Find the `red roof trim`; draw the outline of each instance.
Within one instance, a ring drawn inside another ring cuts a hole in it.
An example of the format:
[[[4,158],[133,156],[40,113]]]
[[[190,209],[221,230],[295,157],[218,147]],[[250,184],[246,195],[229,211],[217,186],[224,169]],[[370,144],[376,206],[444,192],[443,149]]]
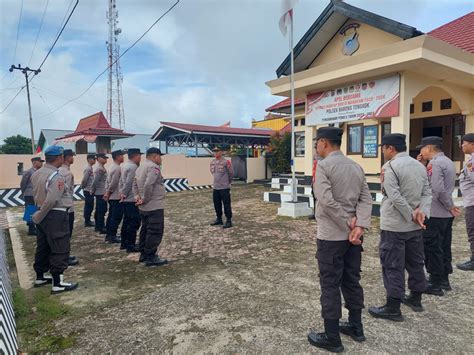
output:
[[[438,39],[446,42],[452,45],[460,48],[471,53],[474,53],[474,11],[467,14],[441,26],[429,32],[427,34]]]
[[[278,110],[279,109],[286,108],[291,106],[291,99],[289,98],[287,98],[267,108],[266,109],[265,111],[269,112]],[[305,104],[305,99],[295,99],[295,106]]]
[[[266,136],[271,136],[275,131],[268,129],[255,129],[239,128],[216,126],[212,126],[192,124],[169,122],[161,122],[162,125],[181,130],[197,133],[206,133],[213,134],[220,133],[218,134],[239,135],[243,135]]]

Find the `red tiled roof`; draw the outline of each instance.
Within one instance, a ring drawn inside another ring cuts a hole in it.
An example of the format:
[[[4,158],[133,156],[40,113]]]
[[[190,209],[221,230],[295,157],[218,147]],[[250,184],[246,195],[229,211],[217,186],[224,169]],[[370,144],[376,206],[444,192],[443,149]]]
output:
[[[246,135],[271,136],[275,131],[268,129],[256,129],[238,128],[218,126],[212,126],[192,124],[169,122],[161,122],[162,125],[178,129],[196,133],[209,133],[211,134],[216,133],[232,135]]]
[[[278,110],[279,109],[290,107],[291,103],[291,97],[277,103],[272,106],[268,107],[265,111],[269,112]],[[305,99],[295,99],[295,106],[298,105],[305,104]]]
[[[281,129],[280,129],[279,133],[282,134],[287,133],[291,133],[291,122],[290,122],[286,125]]]
[[[455,46],[463,49],[469,52],[474,53],[474,11],[441,26],[429,32],[428,31],[428,35],[449,43]]]

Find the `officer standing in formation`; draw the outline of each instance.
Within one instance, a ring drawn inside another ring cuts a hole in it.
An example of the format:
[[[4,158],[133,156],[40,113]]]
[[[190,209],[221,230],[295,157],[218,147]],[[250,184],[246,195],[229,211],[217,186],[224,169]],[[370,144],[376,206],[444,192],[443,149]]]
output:
[[[421,145],[416,148],[420,150],[422,161],[427,161],[427,174],[432,193],[432,199],[430,217],[426,222],[426,229],[423,234],[425,261],[425,266],[429,276],[428,283],[424,293],[441,296],[447,291],[452,290],[449,281],[449,276],[452,272],[452,256],[451,251],[453,218],[460,215],[460,209],[455,206],[452,196],[454,189],[456,177],[456,171],[453,162],[443,153],[442,149],[443,141],[441,137],[430,136],[422,139]]]
[[[422,311],[421,296],[426,287],[426,281],[424,271],[423,232],[425,219],[430,217],[431,194],[426,171],[423,165],[408,155],[406,143],[406,136],[402,134],[389,134],[382,137],[382,152],[387,162],[382,166],[381,181],[383,197],[380,214],[380,222],[381,236],[379,248],[384,286],[387,293],[387,300],[385,305],[380,307],[370,307],[369,312],[373,317],[387,319],[395,321],[404,321],[400,308],[401,301],[415,311]],[[411,292],[409,296],[405,297],[405,268],[408,273],[408,286]]]
[[[474,133],[468,133],[462,137],[461,148],[464,154],[469,154],[470,156],[466,162],[459,176],[461,193],[463,198],[463,203],[465,210],[465,218],[468,237],[468,240],[470,244],[471,259],[456,266],[461,270],[468,271],[474,271],[474,164],[473,156],[474,152]]]
[[[232,165],[230,161],[222,157],[222,151],[220,147],[215,147],[213,150],[215,154],[215,159],[212,160],[210,164],[210,171],[213,176],[213,201],[216,214],[216,220],[210,224],[212,226],[223,225],[224,229],[232,227],[232,219],[231,198],[230,189],[234,174]],[[224,225],[222,218],[222,204],[224,207],[224,213],[226,217],[226,221]]]
[[[35,288],[52,283],[52,294],[60,293],[78,288],[78,283],[68,283],[63,280],[63,273],[67,269],[70,249],[69,210],[73,204],[70,192],[71,187],[67,185],[63,176],[58,172],[58,168],[62,166],[64,159],[62,146],[51,146],[44,151],[46,164],[34,173],[32,179],[35,203],[40,209],[32,215],[32,220],[37,226],[37,244],[34,267],[36,273]],[[47,271],[51,272],[52,278],[45,276]]]
[[[107,172],[105,168],[105,164],[107,163],[108,155],[101,153],[96,155],[97,157],[98,164],[94,171],[94,177],[91,188],[91,194],[95,196],[96,205],[94,218],[95,220],[95,230],[102,234],[106,234],[105,221],[105,215],[107,212],[107,202],[104,200],[105,188],[107,177]]]
[[[120,166],[124,161],[124,154],[122,150],[113,151],[112,154],[113,163],[107,174],[105,193],[103,199],[108,202],[109,208],[106,226],[107,233],[106,236],[105,241],[109,243],[119,243],[122,241],[117,236],[117,231],[123,217],[123,208],[120,202],[119,185],[121,170]]]
[[[22,193],[25,203],[25,208],[30,205],[35,205],[34,198],[33,186],[31,181],[31,177],[33,173],[42,167],[44,162],[40,157],[34,157],[31,158],[32,166],[33,167],[23,172],[22,178],[20,184],[20,189]],[[36,228],[34,222],[27,222],[28,230],[28,235],[36,235]]]
[[[81,182],[81,188],[83,189],[83,193],[85,198],[84,209],[84,227],[94,227],[95,225],[91,221],[91,216],[94,209],[94,197],[92,193],[92,186],[94,178],[93,166],[95,165],[96,161],[96,154],[87,154],[87,165],[83,173],[83,178]]]
[[[65,179],[65,183],[70,187],[69,190],[70,196],[72,201],[74,201],[74,177],[69,167],[74,163],[74,159],[75,153],[70,149],[65,149],[63,153],[64,160],[62,165],[58,170],[60,174]],[[74,225],[75,216],[74,209],[73,205],[69,210],[69,230],[70,238],[72,238],[72,234]],[[69,266],[74,266],[80,263],[75,256],[69,254],[68,262]]]
[[[139,244],[140,255],[139,262],[145,262],[147,266],[160,266],[169,263],[166,259],[160,258],[157,254],[157,250],[162,240],[164,229],[164,220],[165,188],[163,179],[160,168],[162,154],[159,148],[152,147],[147,150],[145,161],[141,163],[136,172],[134,187],[134,193],[140,213],[142,226],[141,225]]]
[[[365,340],[362,323],[361,311],[364,307],[364,299],[363,290],[360,284],[360,277],[362,242],[362,237],[364,233],[370,226],[372,207],[372,200],[363,170],[358,164],[344,156],[340,149],[343,130],[335,127],[326,127],[317,129],[316,144],[317,153],[323,158],[318,164],[316,172],[316,182],[313,186],[317,201],[316,210],[316,219],[318,224],[316,257],[318,261],[321,292],[321,305],[325,331],[321,333],[310,332],[308,336],[309,342],[314,346],[334,352],[342,352],[344,348],[341,341],[340,332],[350,336],[355,340],[360,342]],[[344,297],[346,307],[349,311],[349,322],[338,323],[342,315],[341,306],[341,291]]]
[[[123,205],[123,216],[121,240],[121,249],[125,249],[129,253],[134,253],[139,251],[136,245],[136,235],[141,223],[139,210],[135,203],[135,197],[133,191],[133,186],[136,172],[140,163],[142,153],[140,149],[132,148],[127,150],[128,157],[128,161],[122,165],[119,186],[120,203]]]

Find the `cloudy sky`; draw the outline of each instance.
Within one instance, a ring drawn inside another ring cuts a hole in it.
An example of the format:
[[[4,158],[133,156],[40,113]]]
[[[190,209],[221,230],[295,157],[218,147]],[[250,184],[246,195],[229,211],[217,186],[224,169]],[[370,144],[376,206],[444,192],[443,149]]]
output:
[[[121,63],[124,77],[123,94],[127,130],[134,133],[152,133],[159,127],[159,121],[191,122],[201,124],[221,124],[228,121],[235,127],[249,127],[252,118],[263,119],[265,108],[280,100],[271,96],[264,82],[276,78],[275,71],[288,52],[287,41],[279,32],[278,23],[280,0],[181,0],[175,9],[154,27],[142,41],[122,58]],[[41,128],[74,129],[79,118],[101,111],[106,112],[106,75],[102,76],[84,96],[54,113],[49,113],[81,93],[107,65],[106,41],[108,32],[106,18],[107,0],[81,0],[65,31],[37,77],[32,81],[31,95],[36,139]],[[8,69],[12,63],[38,67],[52,43],[66,14],[76,0],[0,0],[0,113],[24,83],[21,72],[8,73]],[[473,0],[347,0],[351,4],[418,28],[422,31],[428,31],[467,13],[473,10]],[[121,48],[125,49],[139,37],[161,14],[173,4],[174,0],[117,0],[121,33],[119,37]],[[29,136],[28,114],[25,89],[7,110],[0,114],[0,139],[18,133]],[[300,0],[295,10],[295,40],[299,39],[320,14],[330,0]],[[23,10],[19,21],[22,1]]]

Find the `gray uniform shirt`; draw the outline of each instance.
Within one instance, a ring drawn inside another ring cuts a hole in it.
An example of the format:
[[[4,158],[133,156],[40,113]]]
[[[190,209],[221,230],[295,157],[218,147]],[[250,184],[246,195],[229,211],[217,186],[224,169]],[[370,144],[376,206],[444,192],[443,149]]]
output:
[[[431,212],[430,213],[431,217],[440,218],[449,218],[453,217],[449,210],[454,207],[454,202],[452,196],[454,189],[456,177],[456,171],[453,163],[444,153],[440,152],[431,160],[427,167],[427,172],[432,192]]]
[[[83,189],[84,190],[88,192],[91,192],[94,178],[94,174],[92,166],[88,164],[84,170],[83,174],[83,178],[81,182],[81,186]]]
[[[412,220],[412,215],[414,210],[419,207],[421,211],[429,218],[432,196],[425,167],[419,162],[409,156],[407,152],[402,152],[386,163],[382,168],[381,181],[382,179],[382,189],[385,195],[382,201],[381,207],[380,228],[383,230],[395,232],[408,232],[422,229],[421,227]]]
[[[107,176],[107,172],[105,168],[102,164],[98,164],[94,172],[94,178],[92,183],[91,192],[92,193],[96,195],[100,196],[104,195]]]
[[[460,187],[463,199],[463,203],[464,207],[474,206],[474,168],[472,154],[466,162],[461,172],[459,177],[460,183]]]
[[[364,171],[358,164],[344,156],[340,150],[329,154],[325,159],[318,162],[316,173],[316,178],[313,187],[317,201],[316,204],[316,216],[318,228],[317,234],[317,238],[323,240],[338,241],[347,240],[350,232],[350,224],[353,217],[357,218],[357,226],[368,229],[370,226],[372,207],[372,200],[366,180]]]
[[[65,180],[65,184],[66,184],[69,191],[70,196],[73,202],[74,200],[74,195],[73,197],[74,191],[74,176],[67,165],[63,165],[58,169],[59,173],[63,176]],[[69,211],[71,213],[75,212],[74,211],[74,206],[72,205]]]
[[[34,223],[39,224],[53,208],[72,208],[73,203],[69,189],[64,178],[54,166],[46,163],[42,168],[36,171],[32,176],[32,180],[34,192],[35,204],[41,208],[33,214],[32,218]]]
[[[120,165],[115,162],[113,162],[113,163],[107,174],[106,186],[106,190],[109,194],[109,200],[120,200],[119,189],[119,183],[120,179],[121,171]]]
[[[157,164],[146,158],[145,161],[141,163],[136,172],[134,187],[134,192],[135,196],[143,200],[143,204],[138,206],[141,211],[152,211],[162,209],[164,209],[165,195],[166,191],[164,186],[164,182],[160,168]]]
[[[27,196],[32,197],[34,196],[33,187],[31,180],[31,177],[36,170],[36,169],[32,167],[24,172],[23,173],[20,185],[21,193],[22,191],[23,196]]]
[[[229,189],[234,176],[234,173],[232,165],[230,161],[223,158],[219,159],[212,159],[210,166],[210,171],[213,176],[213,189],[218,190]]]
[[[135,197],[133,191],[133,186],[138,165],[131,161],[126,161],[128,162],[124,163],[121,169],[121,174],[119,184],[119,193],[125,195],[124,202],[135,202]]]

